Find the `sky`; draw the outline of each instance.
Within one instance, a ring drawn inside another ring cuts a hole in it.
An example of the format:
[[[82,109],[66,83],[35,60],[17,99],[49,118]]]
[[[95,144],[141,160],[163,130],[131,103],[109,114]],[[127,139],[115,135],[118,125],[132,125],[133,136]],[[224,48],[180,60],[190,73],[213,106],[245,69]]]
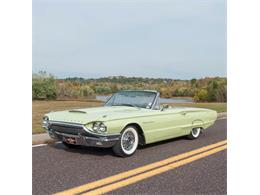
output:
[[[32,0],[33,36],[32,71],[35,73],[42,70],[50,73],[58,78],[73,77],[96,78],[110,76],[126,76],[181,79],[186,79],[219,76],[226,76],[226,0],[220,0],[105,0]]]

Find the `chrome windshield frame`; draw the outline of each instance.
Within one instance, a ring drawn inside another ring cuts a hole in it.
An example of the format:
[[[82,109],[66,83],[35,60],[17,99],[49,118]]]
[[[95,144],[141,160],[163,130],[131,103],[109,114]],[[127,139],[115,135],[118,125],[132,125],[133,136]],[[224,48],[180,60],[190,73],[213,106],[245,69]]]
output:
[[[156,91],[147,91],[145,92],[155,93],[155,95],[154,99],[150,108],[143,108],[146,109],[154,110],[154,109],[156,105],[156,103],[160,96],[160,93]],[[104,106],[106,106],[106,105],[111,98],[115,95],[118,93],[116,93],[114,94],[108,98],[109,99],[105,102]],[[134,91],[142,91],[140,90],[129,90],[129,92]],[[141,108],[143,107],[139,107],[137,108]]]
[[[159,101],[160,93],[158,92],[156,92],[156,96],[155,96],[154,100],[150,109],[153,110],[154,110],[157,102],[158,99]]]

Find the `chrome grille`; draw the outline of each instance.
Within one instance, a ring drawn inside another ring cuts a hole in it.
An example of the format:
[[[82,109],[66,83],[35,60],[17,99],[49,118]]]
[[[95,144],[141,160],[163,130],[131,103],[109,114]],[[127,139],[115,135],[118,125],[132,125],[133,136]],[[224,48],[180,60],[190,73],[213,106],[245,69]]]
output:
[[[79,125],[79,126],[63,124],[59,124],[53,123],[54,124],[50,124],[49,128],[53,131],[56,132],[70,134],[74,135],[78,135],[80,133],[82,135],[86,134],[86,132],[83,127]]]

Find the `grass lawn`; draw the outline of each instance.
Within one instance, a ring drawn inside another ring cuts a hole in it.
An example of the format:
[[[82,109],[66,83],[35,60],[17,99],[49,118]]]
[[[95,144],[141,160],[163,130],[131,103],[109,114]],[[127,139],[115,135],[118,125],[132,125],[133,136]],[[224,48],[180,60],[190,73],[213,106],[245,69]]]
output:
[[[42,128],[42,118],[44,114],[49,112],[52,111],[60,111],[64,110],[80,108],[93,107],[102,106],[103,104],[104,103],[98,101],[92,100],[88,100],[84,101],[33,101],[32,104],[32,129],[33,129],[32,133],[34,134],[39,133],[43,133],[44,131]],[[177,106],[198,107],[203,108],[207,108],[215,110],[218,112],[226,112],[227,110],[227,104],[225,103],[176,103],[174,104],[170,104],[168,105]]]

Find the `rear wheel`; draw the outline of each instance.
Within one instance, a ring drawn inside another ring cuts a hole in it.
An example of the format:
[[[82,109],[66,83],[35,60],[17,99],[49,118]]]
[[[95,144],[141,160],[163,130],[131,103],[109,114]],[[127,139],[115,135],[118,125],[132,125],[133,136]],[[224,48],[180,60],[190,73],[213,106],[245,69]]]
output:
[[[203,128],[197,127],[195,128],[193,128],[188,136],[189,139],[197,139],[199,136],[201,132],[201,129]]]
[[[138,138],[139,138],[137,131],[137,128],[134,126],[127,126],[123,131],[121,134],[119,141],[113,146],[113,150],[115,154],[122,157],[126,157],[130,156],[134,154],[137,148],[139,140]]]

